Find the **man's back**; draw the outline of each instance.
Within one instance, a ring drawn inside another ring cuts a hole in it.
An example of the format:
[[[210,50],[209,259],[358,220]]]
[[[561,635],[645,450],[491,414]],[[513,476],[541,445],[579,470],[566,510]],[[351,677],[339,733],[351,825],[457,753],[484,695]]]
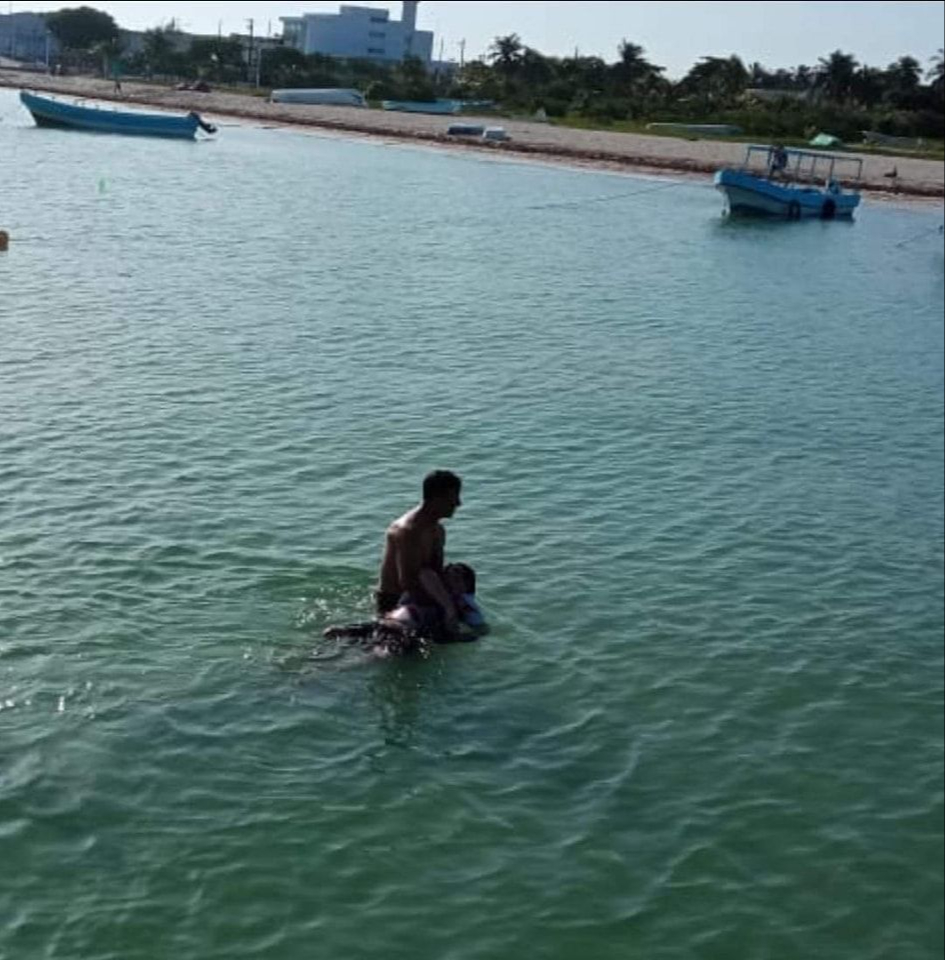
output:
[[[443,609],[446,620],[455,620],[455,610],[442,579],[446,533],[441,521],[452,517],[460,505],[461,480],[453,474],[439,471],[425,478],[422,504],[397,519],[387,530],[376,599],[378,614],[383,615],[396,606],[403,594],[410,593],[420,602],[431,601]]]
[[[407,592],[416,593],[421,591],[419,576],[423,569],[441,570],[445,537],[445,529],[437,522],[425,522],[416,508],[395,521],[387,530],[384,554],[382,562],[379,588],[381,592],[400,595]]]

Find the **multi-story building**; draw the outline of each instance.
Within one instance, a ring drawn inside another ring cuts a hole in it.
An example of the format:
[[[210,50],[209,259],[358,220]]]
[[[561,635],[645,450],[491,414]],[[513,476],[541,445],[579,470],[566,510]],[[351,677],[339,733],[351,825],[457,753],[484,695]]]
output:
[[[22,12],[23,13],[0,14],[0,56],[24,63],[46,63],[58,56],[59,49],[57,41],[48,31],[44,17],[34,13]]]
[[[354,6],[341,6],[338,14],[307,14],[303,16],[282,18],[284,43],[307,54],[318,53],[339,58],[384,61],[401,61],[408,56],[417,57],[427,65],[431,64],[434,38],[433,33],[416,29],[418,2],[403,2],[402,20],[392,20],[388,9]]]

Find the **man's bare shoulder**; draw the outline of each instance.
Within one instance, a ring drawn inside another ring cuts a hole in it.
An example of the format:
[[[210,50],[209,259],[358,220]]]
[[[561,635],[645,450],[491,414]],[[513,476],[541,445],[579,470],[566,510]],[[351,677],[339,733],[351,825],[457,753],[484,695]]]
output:
[[[390,524],[387,530],[388,539],[401,540],[405,535],[408,536],[417,529],[416,510],[411,510]]]

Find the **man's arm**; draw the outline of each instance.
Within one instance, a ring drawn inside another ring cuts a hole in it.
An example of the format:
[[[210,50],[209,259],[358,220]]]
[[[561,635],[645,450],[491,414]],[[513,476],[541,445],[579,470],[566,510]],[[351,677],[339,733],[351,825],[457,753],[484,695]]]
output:
[[[445,555],[446,529],[439,525],[435,531],[435,535],[430,565],[431,569],[442,575],[445,564]]]
[[[443,556],[443,532],[442,528],[434,534],[435,538],[432,547],[422,532],[408,526],[390,530],[388,537],[388,551],[394,562],[401,591],[424,595],[442,609],[447,632],[454,632],[458,617],[452,598],[441,576]]]
[[[384,549],[380,569],[378,589],[382,592],[399,594],[403,592],[402,583],[400,579],[399,548],[396,536],[392,529],[387,530],[385,537]]]
[[[434,535],[434,541],[429,566],[420,571],[421,584],[428,595],[440,606],[443,611],[447,627],[451,631],[457,628],[458,611],[451,595],[443,579],[445,556],[446,531],[442,526],[438,526]]]
[[[408,592],[419,592],[426,595],[442,609],[448,628],[452,629],[457,620],[457,612],[452,599],[441,577],[444,538],[440,535],[444,532],[439,530],[432,552],[424,548],[423,539],[414,531],[400,530],[396,538],[396,552],[399,576],[403,589]]]
[[[425,593],[434,600],[443,611],[445,623],[448,629],[452,630],[456,628],[458,617],[455,605],[438,572],[431,569],[426,568],[420,571],[420,583]]]

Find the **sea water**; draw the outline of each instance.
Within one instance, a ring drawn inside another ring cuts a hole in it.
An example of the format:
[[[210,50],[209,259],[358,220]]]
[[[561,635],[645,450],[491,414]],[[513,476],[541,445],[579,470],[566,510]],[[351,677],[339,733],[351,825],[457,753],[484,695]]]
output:
[[[294,958],[860,960],[938,958],[943,946],[943,260],[939,210],[866,201],[853,224],[729,222],[708,183],[641,179],[224,123],[215,141],[181,144],[34,129],[11,92],[0,94],[0,225],[13,235],[0,278],[0,958],[80,960]],[[477,645],[438,649],[427,659],[381,662],[319,636],[328,624],[367,617],[385,525],[416,502],[423,474],[438,467],[463,475],[465,506],[449,524],[448,556],[475,565],[493,634]]]

